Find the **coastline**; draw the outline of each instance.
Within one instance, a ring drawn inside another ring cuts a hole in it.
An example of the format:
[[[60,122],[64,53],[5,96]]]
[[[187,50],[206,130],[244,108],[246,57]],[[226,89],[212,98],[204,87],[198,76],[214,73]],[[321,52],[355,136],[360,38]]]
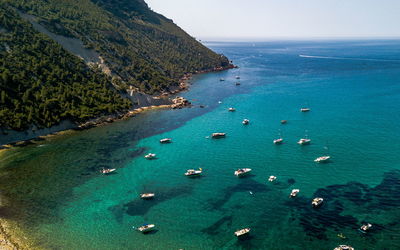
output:
[[[178,96],[171,99],[170,97],[184,91],[188,90],[190,86],[189,81],[194,75],[228,70],[237,67],[231,64],[225,68],[219,67],[211,70],[197,71],[192,74],[185,74],[179,81],[179,87],[176,89],[167,93],[164,93],[158,96],[151,96],[155,99],[167,98],[170,102],[169,104],[154,105],[139,107],[121,114],[114,114],[97,118],[79,125],[73,128],[62,130],[44,135],[37,136],[33,138],[13,142],[2,145],[0,145],[0,156],[7,151],[17,147],[22,147],[34,144],[38,142],[44,141],[52,137],[76,131],[86,130],[88,129],[105,125],[118,121],[128,119],[146,111],[158,109],[179,109],[193,106],[187,99]],[[17,229],[12,229],[8,221],[4,219],[0,219],[0,249],[9,250],[30,249],[28,240],[26,237],[19,235],[23,232]],[[0,209],[2,205],[3,197],[0,196]]]
[[[34,144],[37,142],[46,140],[48,138],[74,131],[84,130],[112,123],[116,121],[124,120],[146,111],[157,109],[178,109],[191,106],[192,104],[184,98],[178,96],[172,99],[170,97],[184,91],[188,90],[190,86],[189,82],[193,75],[196,75],[214,72],[218,72],[236,68],[238,67],[230,63],[227,67],[216,67],[212,69],[197,71],[185,74],[179,79],[179,85],[177,89],[154,96],[150,96],[155,100],[164,99],[168,100],[168,104],[140,106],[123,113],[116,113],[109,115],[98,117],[80,124],[77,124],[73,127],[37,136],[33,136],[27,139],[18,140],[0,145],[0,152],[8,150],[17,147],[22,147]]]

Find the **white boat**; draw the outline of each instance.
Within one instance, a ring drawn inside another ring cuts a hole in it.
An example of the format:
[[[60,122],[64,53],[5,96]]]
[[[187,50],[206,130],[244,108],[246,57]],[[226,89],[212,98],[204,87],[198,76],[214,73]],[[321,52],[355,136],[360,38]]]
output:
[[[317,158],[313,161],[319,163],[323,163],[329,161],[331,157],[329,156],[322,156]]]
[[[354,248],[350,246],[346,245],[340,245],[337,247],[333,249],[336,250],[354,250]]]
[[[297,195],[300,191],[299,189],[293,189],[291,192],[290,196],[288,197],[296,197]]]
[[[281,120],[281,124],[286,124],[287,122],[287,120]]]
[[[153,224],[146,224],[142,226],[137,229],[139,231],[143,233],[149,232],[155,229],[155,225]]]
[[[240,237],[245,235],[249,233],[250,232],[250,228],[243,228],[245,229],[241,229],[235,232],[234,234],[236,237]]]
[[[144,156],[146,157],[144,158],[149,159],[155,159],[156,158],[156,154],[152,153],[150,153]]]
[[[232,107],[231,107],[227,109],[229,110],[228,111],[232,112],[236,111],[236,109]]]
[[[312,205],[313,207],[317,207],[321,205],[322,205],[323,201],[323,198],[317,197],[318,198],[314,198],[312,201]]]
[[[274,139],[273,142],[275,144],[279,144],[283,143],[283,140],[280,129],[279,132],[279,133],[278,137],[279,135],[278,139]]]
[[[234,77],[237,79],[240,79],[240,76],[238,75]]]
[[[225,81],[225,79],[224,78],[220,78],[220,81]]]
[[[270,176],[268,180],[270,182],[272,182],[276,180],[278,178],[275,176]]]
[[[308,112],[312,109],[308,108],[301,108],[300,111],[303,112]]]
[[[186,176],[192,177],[199,176],[202,174],[202,168],[197,169],[199,170],[191,169],[187,170],[185,174],[185,176]]]
[[[150,199],[154,198],[155,194],[153,193],[142,193],[144,194],[140,194],[140,198],[143,199]]]
[[[243,169],[239,169],[234,172],[234,174],[238,177],[244,176],[245,175],[252,171],[252,169],[248,168],[241,168]]]
[[[372,226],[372,224],[368,223],[363,225],[360,227],[360,229],[361,231],[366,233],[366,232],[370,230]]]
[[[312,139],[305,138],[301,138],[303,139],[300,139],[297,143],[301,145],[305,145],[310,144],[311,140]]]
[[[161,139],[160,142],[161,143],[171,143],[172,141],[172,139],[170,138],[163,138],[165,139]]]
[[[216,139],[225,137],[226,135],[226,133],[222,133],[218,132],[220,133],[214,133],[212,134],[212,138],[216,138]]]
[[[103,168],[103,169],[99,171],[103,174],[109,174],[115,171],[117,169],[107,169]]]
[[[244,119],[242,122],[243,125],[248,125],[249,124],[249,120],[248,119]]]

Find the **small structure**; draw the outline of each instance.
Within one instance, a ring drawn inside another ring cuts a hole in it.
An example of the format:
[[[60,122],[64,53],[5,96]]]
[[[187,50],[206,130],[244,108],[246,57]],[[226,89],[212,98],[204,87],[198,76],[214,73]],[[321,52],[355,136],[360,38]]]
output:
[[[171,100],[173,104],[171,106],[172,109],[178,109],[176,108],[182,109],[180,108],[191,106],[191,102],[190,102],[186,99],[183,97],[177,97]]]

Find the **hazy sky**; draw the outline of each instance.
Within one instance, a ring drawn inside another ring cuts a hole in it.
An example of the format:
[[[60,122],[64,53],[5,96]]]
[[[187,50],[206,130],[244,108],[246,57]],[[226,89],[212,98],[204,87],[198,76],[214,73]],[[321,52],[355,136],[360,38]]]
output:
[[[201,39],[214,38],[268,38],[331,37],[400,37],[400,0],[145,0],[153,10],[170,18],[182,28],[193,36]]]

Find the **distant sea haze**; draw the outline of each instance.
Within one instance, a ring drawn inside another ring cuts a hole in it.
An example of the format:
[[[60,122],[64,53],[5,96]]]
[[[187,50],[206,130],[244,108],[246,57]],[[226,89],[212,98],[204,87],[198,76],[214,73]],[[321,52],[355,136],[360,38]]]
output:
[[[365,58],[361,58],[343,57],[339,57],[325,56],[307,55],[299,55],[299,57],[308,58],[326,59],[343,60],[352,60],[369,61],[375,61],[380,62],[378,61],[385,62],[396,62],[400,63],[400,60],[386,59]]]

